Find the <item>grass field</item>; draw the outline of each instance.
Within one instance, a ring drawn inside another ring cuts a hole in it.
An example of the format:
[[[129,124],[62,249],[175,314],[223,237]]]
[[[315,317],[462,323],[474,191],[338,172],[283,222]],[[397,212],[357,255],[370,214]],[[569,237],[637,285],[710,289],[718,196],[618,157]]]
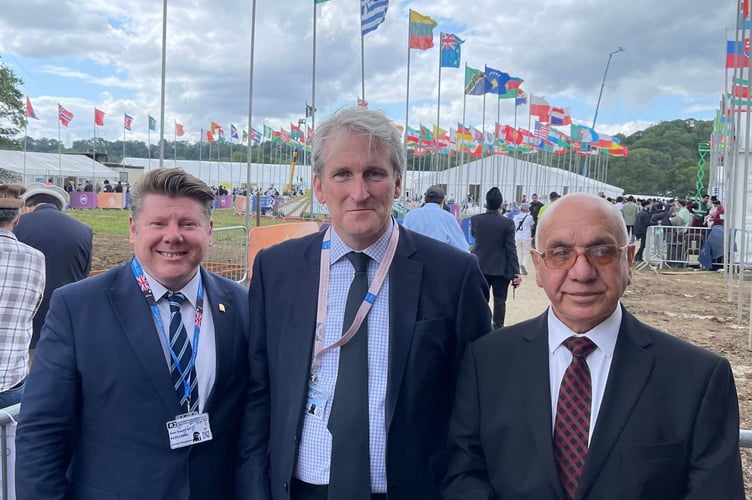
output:
[[[74,210],[66,210],[65,212],[80,221],[91,227],[95,234],[128,234],[128,219],[130,211],[126,210],[106,209],[76,209]],[[235,226],[245,226],[246,222],[244,216],[240,215],[233,215],[233,209],[222,209],[213,211],[214,228],[219,228]],[[260,222],[262,226],[285,222],[280,219],[273,219],[266,217],[262,217]],[[250,227],[254,227],[257,223],[254,215],[249,222]]]

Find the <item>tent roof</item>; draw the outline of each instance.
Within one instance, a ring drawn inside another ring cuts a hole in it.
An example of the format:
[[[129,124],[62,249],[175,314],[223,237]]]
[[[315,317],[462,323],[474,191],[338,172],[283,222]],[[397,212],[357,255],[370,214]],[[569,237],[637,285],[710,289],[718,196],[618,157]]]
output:
[[[72,176],[86,178],[117,178],[117,172],[85,155],[79,154],[66,154],[46,153],[0,150],[0,167],[29,177]]]

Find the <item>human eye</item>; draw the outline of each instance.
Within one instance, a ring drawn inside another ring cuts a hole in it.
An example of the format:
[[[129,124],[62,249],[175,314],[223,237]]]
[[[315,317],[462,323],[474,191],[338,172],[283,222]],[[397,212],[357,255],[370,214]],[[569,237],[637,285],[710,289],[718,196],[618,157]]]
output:
[[[567,259],[573,254],[573,249],[564,247],[559,247],[546,251],[546,256],[552,259]]]
[[[588,253],[591,257],[600,258],[609,258],[615,255],[616,251],[616,247],[612,245],[596,245],[588,248]]]
[[[364,175],[367,179],[377,180],[381,180],[387,177],[388,173],[385,171],[381,169],[368,169]]]
[[[332,173],[332,178],[335,180],[345,180],[351,177],[351,172],[347,170],[342,169],[336,171]]]

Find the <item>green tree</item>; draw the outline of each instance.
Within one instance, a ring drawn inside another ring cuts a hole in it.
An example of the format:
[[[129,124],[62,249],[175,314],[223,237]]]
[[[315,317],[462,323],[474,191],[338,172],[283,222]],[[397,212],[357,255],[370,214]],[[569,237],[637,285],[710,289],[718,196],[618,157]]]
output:
[[[20,131],[26,122],[21,92],[18,90],[18,86],[22,85],[23,81],[15,75],[13,71],[0,61],[0,148],[7,149],[20,149],[20,143],[17,139],[13,139]]]

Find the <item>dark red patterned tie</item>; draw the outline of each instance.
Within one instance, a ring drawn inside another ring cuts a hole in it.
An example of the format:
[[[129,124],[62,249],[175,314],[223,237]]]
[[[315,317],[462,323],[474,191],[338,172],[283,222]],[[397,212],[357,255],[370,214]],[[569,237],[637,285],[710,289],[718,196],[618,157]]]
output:
[[[572,353],[572,360],[562,378],[557,405],[553,441],[554,455],[562,484],[569,500],[574,497],[587,455],[592,395],[590,371],[586,361],[587,356],[596,348],[595,344],[589,338],[572,336],[562,342]]]

